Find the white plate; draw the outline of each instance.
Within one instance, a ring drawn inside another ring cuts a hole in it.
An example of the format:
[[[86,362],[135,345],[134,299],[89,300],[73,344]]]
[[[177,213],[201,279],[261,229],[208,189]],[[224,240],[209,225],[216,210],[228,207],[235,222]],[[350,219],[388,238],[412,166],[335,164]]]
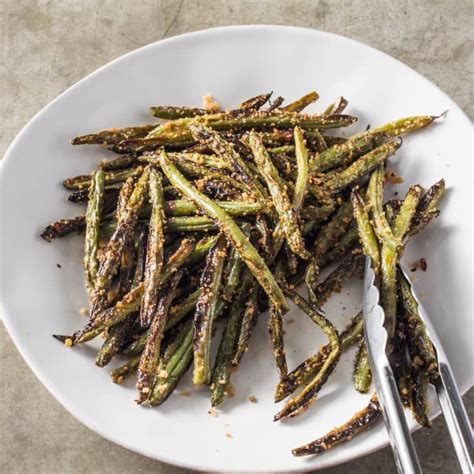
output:
[[[200,105],[202,95],[210,92],[225,106],[237,105],[244,98],[270,90],[291,100],[314,88],[322,97],[313,110],[320,110],[341,93],[350,100],[349,112],[361,117],[353,131],[412,114],[437,114],[449,108],[448,118],[423,133],[408,138],[392,164],[406,178],[401,190],[415,181],[427,185],[444,176],[450,189],[442,208],[442,216],[409,245],[407,259],[425,256],[429,270],[424,274],[417,272],[417,286],[441,335],[462,391],[473,385],[468,360],[472,360],[472,294],[469,281],[472,274],[471,196],[470,121],[452,100],[431,83],[400,62],[363,44],[335,35],[312,30],[271,26],[221,28],[183,35],[153,44],[121,57],[81,81],[48,105],[23,129],[8,150],[2,166],[1,297],[3,319],[20,352],[41,381],[70,412],[96,432],[128,448],[163,461],[196,469],[270,472],[317,469],[341,463],[375,450],[387,444],[387,437],[381,425],[321,457],[293,458],[290,449],[317,437],[346,419],[365,404],[368,398],[355,393],[351,385],[352,351],[342,357],[344,361],[321,392],[319,399],[304,416],[282,423],[271,422],[277,408],[271,400],[276,379],[263,320],[240,370],[232,377],[236,388],[236,397],[224,404],[217,417],[208,416],[208,393],[195,391],[190,398],[174,395],[160,410],[136,407],[133,388],[111,384],[107,370],[94,367],[94,351],[88,344],[70,351],[51,337],[52,333],[70,333],[85,322],[78,312],[86,302],[81,269],[82,238],[72,237],[48,244],[38,237],[46,222],[79,213],[77,206],[67,203],[60,182],[65,177],[88,172],[107,151],[93,147],[72,147],[67,142],[72,136],[98,129],[149,122],[147,110],[151,104]],[[296,321],[287,327],[290,367],[321,345],[325,338],[297,312],[287,318]],[[360,305],[360,290],[352,288],[350,298],[345,291],[328,306],[327,313],[341,328]],[[259,398],[256,404],[247,401],[250,394]],[[188,380],[179,388],[189,388]]]

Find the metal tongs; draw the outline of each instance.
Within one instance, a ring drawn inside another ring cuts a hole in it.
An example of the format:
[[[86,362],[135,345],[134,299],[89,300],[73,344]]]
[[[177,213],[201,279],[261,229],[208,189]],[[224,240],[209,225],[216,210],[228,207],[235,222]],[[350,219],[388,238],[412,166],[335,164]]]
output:
[[[384,326],[385,314],[379,303],[380,294],[375,284],[375,275],[371,265],[371,259],[367,256],[365,266],[363,308],[365,339],[368,350],[369,358],[374,377],[376,392],[382,408],[385,424],[388,432],[398,471],[402,473],[422,473],[421,468],[408,427],[395,378],[386,353],[388,335]],[[439,371],[439,376],[434,383],[440,405],[463,473],[473,473],[473,458],[474,446],[471,426],[446,355],[429,319],[411,285],[412,294],[419,306],[419,312],[436,351]],[[407,281],[411,283],[407,274],[400,265],[400,269]]]

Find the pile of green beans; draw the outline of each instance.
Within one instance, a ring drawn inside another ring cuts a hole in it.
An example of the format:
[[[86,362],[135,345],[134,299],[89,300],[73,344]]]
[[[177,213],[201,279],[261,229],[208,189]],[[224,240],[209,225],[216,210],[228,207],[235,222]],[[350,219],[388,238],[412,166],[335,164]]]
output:
[[[170,396],[191,366],[193,384],[209,386],[211,406],[219,405],[232,394],[231,375],[247,351],[259,317],[268,310],[268,328],[279,378],[274,401],[287,400],[274,420],[296,416],[306,411],[336,368],[343,352],[358,344],[354,374],[355,388],[364,393],[370,389],[371,373],[363,337],[362,313],[357,314],[340,333],[320,308],[348,279],[362,271],[363,254],[371,256],[377,273],[391,341],[390,350],[403,397],[419,422],[427,426],[426,387],[437,375],[436,360],[408,284],[396,269],[407,238],[421,231],[438,213],[438,203],[444,192],[443,180],[424,193],[419,185],[411,187],[403,201],[383,202],[386,163],[402,145],[401,136],[429,126],[439,117],[421,116],[404,118],[353,136],[336,136],[333,131],[354,124],[358,118],[343,113],[349,102],[341,96],[321,113],[305,114],[304,109],[318,100],[318,94],[313,91],[284,106],[281,96],[272,101],[270,92],[243,101],[239,107],[224,112],[201,108],[154,106],[149,109],[156,123],[102,131],[73,138],[72,145],[101,144],[117,155],[101,162],[91,174],[66,178],[62,184],[70,192],[69,201],[88,205],[84,214],[49,224],[41,235],[47,242],[76,232],[84,235],[84,269],[90,309],[87,324],[71,335],[54,335],[68,347],[88,342],[101,334],[105,339],[95,361],[102,368],[120,356],[128,359],[110,374],[116,384],[136,374],[137,403],[158,406]],[[289,372],[285,352],[283,321],[289,309],[289,300],[299,307],[327,337],[327,344]],[[368,407],[328,435],[293,451],[294,455],[317,454],[351,437],[380,416],[380,406],[374,397]],[[219,319],[224,327],[220,341],[213,341]],[[321,270],[332,264],[337,264],[325,279],[320,279]],[[308,300],[295,290],[304,283]],[[213,360],[211,349],[215,343],[218,351]]]

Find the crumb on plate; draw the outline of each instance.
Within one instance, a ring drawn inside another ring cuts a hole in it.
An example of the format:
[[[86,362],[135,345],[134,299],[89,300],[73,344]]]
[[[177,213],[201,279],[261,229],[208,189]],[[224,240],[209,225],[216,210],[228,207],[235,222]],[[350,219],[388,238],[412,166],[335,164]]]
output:
[[[387,170],[385,173],[385,180],[393,184],[399,184],[403,183],[403,178],[397,175],[397,174],[390,170]]]

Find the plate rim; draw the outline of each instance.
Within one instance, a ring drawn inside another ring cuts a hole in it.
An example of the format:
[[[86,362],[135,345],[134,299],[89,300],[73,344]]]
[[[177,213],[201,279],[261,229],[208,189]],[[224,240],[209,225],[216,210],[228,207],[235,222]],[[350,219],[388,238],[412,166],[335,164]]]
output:
[[[123,54],[115,58],[86,75],[58,95],[39,110],[19,131],[7,148],[3,157],[0,161],[0,189],[6,174],[17,144],[21,141],[28,128],[38,121],[52,107],[65,96],[116,63],[122,61],[135,54],[160,45],[181,41],[193,37],[205,36],[210,33],[268,30],[279,30],[291,33],[302,33],[319,35],[323,37],[341,40],[361,46],[382,55],[388,60],[396,62],[398,66],[414,73],[429,85],[435,88],[447,101],[452,103],[465,121],[472,127],[472,122],[466,112],[445,92],[437,85],[417,71],[400,60],[387,53],[365,43],[346,36],[318,29],[286,25],[263,24],[243,25],[238,24],[204,29],[185,33],[166,38],[147,44]],[[0,319],[4,325],[17,350],[34,374],[54,398],[75,418],[90,429],[106,439],[122,447],[152,459],[172,465],[199,471],[222,472],[267,472],[260,469],[254,470],[229,470],[223,471],[212,466],[197,464],[161,455],[159,456],[117,438],[113,434],[103,430],[99,424],[94,423],[93,417],[77,408],[52,385],[46,381],[47,377],[22,345],[16,331],[14,322],[13,311],[8,310],[4,302],[2,293],[0,293]],[[388,446],[388,438],[384,438],[381,443],[375,443],[369,448],[342,461],[332,461],[324,462],[323,457],[317,466],[309,464],[295,467],[294,472],[305,472],[323,469],[340,465],[361,457],[371,454]],[[472,377],[465,387],[460,387],[463,396],[473,385]],[[441,413],[438,406],[430,418],[435,418]],[[275,469],[271,472],[288,472],[288,469]],[[417,431],[421,426],[415,426],[411,431]]]

